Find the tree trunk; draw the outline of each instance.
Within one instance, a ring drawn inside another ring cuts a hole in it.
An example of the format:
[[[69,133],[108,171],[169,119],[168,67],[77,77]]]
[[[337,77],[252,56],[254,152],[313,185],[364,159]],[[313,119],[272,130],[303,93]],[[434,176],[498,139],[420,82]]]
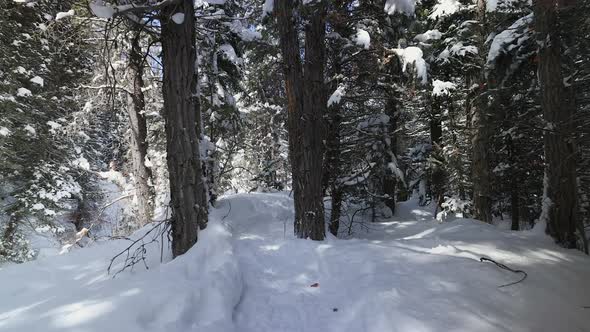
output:
[[[167,160],[170,182],[170,189],[172,212],[171,218],[172,232],[172,250],[175,257],[181,255],[190,249],[197,240],[199,229],[205,228],[207,223],[207,206],[204,202],[205,189],[199,151],[198,122],[200,111],[196,103],[196,96],[191,93],[195,90],[195,71],[196,45],[194,23],[194,9],[192,0],[183,0],[172,6],[168,6],[162,9],[162,39],[164,113],[167,143]],[[176,13],[184,13],[184,21],[180,24],[176,24],[170,17]]]
[[[325,236],[325,227],[322,185],[324,144],[325,134],[324,116],[327,106],[327,101],[324,80],[325,46],[325,8],[324,4],[319,4],[312,14],[305,28],[305,56],[304,79],[304,97],[303,108],[300,125],[302,129],[303,157],[303,168],[301,172],[300,185],[302,192],[303,203],[302,218],[301,222],[295,224],[295,232],[301,238],[310,238],[314,240],[323,240]]]
[[[492,133],[492,117],[487,106],[487,98],[480,98],[487,91],[480,91],[480,96],[472,103],[472,127],[474,131],[472,139],[472,170],[473,192],[473,203],[475,218],[488,223],[492,222],[491,208],[492,202],[491,196],[490,165],[490,140]],[[480,29],[478,37],[479,43],[479,49],[483,49],[485,37],[485,23],[486,5],[485,0],[477,0],[478,18],[480,22]],[[485,80],[483,79],[484,63],[483,57],[481,60],[481,72],[477,73],[482,90]]]
[[[275,0],[275,8],[278,20],[281,49],[283,57],[288,102],[289,122],[289,147],[292,171],[295,211],[294,233],[300,238],[309,238],[315,240],[324,240],[325,234],[322,183],[323,144],[323,116],[326,106],[326,100],[324,84],[325,40],[325,10],[322,4],[315,8],[305,29],[305,80],[300,59],[300,52],[295,18],[293,17],[294,7],[292,1],[285,1]]]
[[[394,98],[390,98],[387,102],[386,111],[386,115],[389,116],[389,122],[387,125],[387,135],[385,138],[385,172],[382,187],[383,193],[386,198],[384,200],[385,205],[391,210],[392,216],[395,212],[395,205],[397,178],[397,174],[393,171],[393,167],[400,168],[395,155],[395,150],[396,138],[395,134],[397,123],[397,112],[396,101]]]
[[[431,98],[431,115],[429,123],[430,129],[431,149],[431,159],[435,162],[430,162],[429,194],[436,205],[436,212],[440,209],[444,199],[446,176],[444,167],[444,163],[442,133],[442,111],[441,111],[443,100],[447,101],[451,103],[450,97],[433,96]],[[449,107],[447,102],[444,106]]]
[[[547,123],[547,129],[544,134],[545,166],[545,173],[543,214],[547,219],[547,232],[561,245],[567,248],[576,248],[577,204],[577,194],[575,144],[573,137],[574,128],[572,122],[575,109],[575,104],[573,87],[565,87],[562,71],[561,43],[557,28],[557,4],[553,1],[537,1],[534,8],[535,28],[538,34],[539,54],[538,74],[542,93],[542,106],[544,119]]]
[[[341,212],[342,206],[343,194],[342,189],[334,185],[331,190],[332,208],[330,218],[329,231],[335,236],[337,236],[339,231]]]
[[[285,85],[287,97],[289,152],[289,157],[291,166],[292,182],[292,187],[294,199],[295,225],[302,219],[301,213],[302,209],[301,205],[302,201],[300,182],[300,174],[302,155],[302,145],[299,143],[302,136],[299,122],[303,106],[303,72],[299,54],[300,52],[295,18],[293,17],[294,5],[294,1],[287,1],[275,0],[274,6],[277,17],[277,24],[279,32],[281,52],[283,59],[283,66],[285,77]]]
[[[510,135],[508,135],[506,143],[509,157],[509,163],[511,168],[510,191],[510,200],[511,222],[511,230],[519,230],[520,226],[520,202],[519,195],[520,197],[518,181],[520,181],[519,173],[516,157],[516,153],[514,143]]]
[[[343,194],[341,186],[338,182],[340,171],[340,157],[341,153],[340,128],[342,119],[339,106],[337,105],[331,107],[328,112],[329,116],[328,129],[326,140],[326,152],[323,169],[323,187],[324,196],[329,187],[332,205],[330,219],[329,230],[333,235],[337,236],[341,212]]]
[[[128,69],[129,77],[133,82],[131,94],[128,97],[128,104],[127,111],[129,119],[130,133],[129,141],[133,168],[133,174],[135,189],[135,196],[137,200],[137,219],[142,226],[150,222],[152,217],[152,203],[153,191],[150,185],[152,174],[151,170],[145,165],[145,161],[148,147],[147,138],[147,128],[145,114],[145,98],[142,90],[144,86],[143,75],[143,54],[139,42],[141,31],[137,30],[131,44],[131,48],[129,54]]]

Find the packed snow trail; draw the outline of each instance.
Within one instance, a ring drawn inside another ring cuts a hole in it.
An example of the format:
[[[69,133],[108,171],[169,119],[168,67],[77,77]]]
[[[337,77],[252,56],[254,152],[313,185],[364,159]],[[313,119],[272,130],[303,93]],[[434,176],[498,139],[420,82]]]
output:
[[[356,239],[340,240],[331,237],[322,242],[293,239],[291,199],[281,194],[236,195],[221,204],[227,213],[225,220],[231,227],[244,286],[242,297],[235,311],[235,323],[240,332],[302,331],[374,332],[403,331],[590,331],[590,312],[582,307],[590,303],[590,260],[580,253],[556,248],[548,237],[530,232],[509,232],[472,220],[459,220],[443,223],[433,221],[432,215],[412,201],[398,205],[397,218],[405,221],[369,224],[371,230],[359,231]],[[479,261],[481,256],[490,257],[528,272],[529,277],[522,283],[505,288],[497,286],[518,280],[520,276]]]
[[[399,204],[394,221],[368,224],[363,228],[357,228],[354,238],[344,240],[331,237],[322,242],[294,239],[292,227],[292,202],[287,194],[243,194],[224,197],[211,212],[210,225],[200,235],[199,243],[186,254],[172,261],[166,254],[161,265],[158,245],[149,246],[147,271],[139,265],[133,272],[127,271],[113,279],[105,273],[110,259],[128,244],[125,240],[109,241],[63,255],[45,258],[25,264],[0,267],[0,331],[47,332],[57,331],[80,332],[128,331],[287,332],[305,331],[370,332],[471,331],[590,331],[590,301],[590,259],[579,252],[557,248],[548,237],[537,232],[509,232],[476,221],[465,219],[442,223],[432,220],[432,214],[411,201]],[[530,276],[521,283],[503,288],[497,286],[517,280],[520,276],[479,261],[482,256],[489,257],[516,269],[523,269]]]

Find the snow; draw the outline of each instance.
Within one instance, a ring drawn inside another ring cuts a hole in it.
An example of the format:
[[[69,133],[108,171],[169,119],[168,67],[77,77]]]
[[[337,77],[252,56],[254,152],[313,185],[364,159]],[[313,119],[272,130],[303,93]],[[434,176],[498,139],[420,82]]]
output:
[[[20,66],[19,66],[13,71],[20,74],[24,74],[28,72],[27,71],[24,67]]]
[[[56,14],[55,19],[56,21],[60,20],[64,18],[70,17],[75,15],[75,11],[73,9],[66,12],[60,12]]]
[[[403,66],[403,71],[405,72],[408,65],[414,65],[417,77],[421,79],[421,84],[426,84],[428,80],[427,71],[427,66],[426,62],[423,58],[423,53],[421,49],[415,46],[411,46],[404,49],[398,48],[393,50],[400,58],[402,62]]]
[[[416,2],[415,0],[386,0],[384,8],[385,12],[389,15],[392,15],[397,12],[402,13],[409,15],[414,15]]]
[[[53,132],[54,132],[58,129],[62,127],[61,124],[58,123],[54,121],[47,121],[46,124],[50,127],[50,131]]]
[[[529,26],[533,21],[533,15],[532,13],[517,20],[509,27],[494,37],[490,46],[487,58],[487,64],[491,66],[498,56],[503,53],[518,47],[523,44],[526,40],[530,38],[530,34],[524,33],[526,30],[530,30]]]
[[[31,82],[36,84],[42,87],[44,86],[44,82],[43,78],[40,77],[40,76],[36,76],[30,79]]]
[[[421,34],[416,35],[413,39],[424,43],[433,40],[437,40],[441,39],[442,35],[442,34],[439,30],[435,29],[433,30],[429,30]]]
[[[173,22],[179,25],[183,23],[185,18],[185,14],[183,13],[174,13],[171,18]]]
[[[263,12],[262,17],[264,17],[267,15],[272,13],[274,9],[274,0],[265,0],[262,9]]]
[[[34,210],[41,210],[45,209],[45,206],[41,203],[38,203],[34,204],[31,208]]]
[[[11,286],[0,288],[0,331],[76,331],[170,331],[253,332],[336,331],[340,332],[425,331],[588,331],[590,316],[583,307],[589,305],[590,287],[587,282],[590,272],[589,258],[578,251],[559,248],[539,230],[512,232],[470,219],[459,219],[442,223],[434,220],[433,207],[420,207],[416,200],[398,203],[395,218],[351,228],[356,232],[348,236],[345,222],[341,240],[331,236],[321,242],[296,239],[292,236],[293,204],[287,193],[252,193],[223,197],[212,211],[209,226],[199,233],[199,243],[184,255],[170,262],[170,250],[165,236],[162,264],[159,244],[147,245],[147,262],[149,270],[140,265],[113,278],[105,273],[110,259],[131,242],[123,240],[97,241],[85,248],[23,264],[0,267],[0,283]],[[518,280],[520,276],[479,261],[479,257],[487,257],[528,273],[528,279],[503,289],[498,286]],[[151,225],[132,235],[134,239],[148,231]],[[123,262],[118,261],[115,272]]]
[[[363,49],[367,49],[370,47],[370,43],[371,39],[369,33],[365,30],[358,28],[357,31],[355,41],[356,39],[356,44],[365,48]]]
[[[436,5],[434,7],[432,13],[428,17],[429,19],[434,20],[448,16],[454,14],[460,10],[462,6],[458,0],[438,0]]]
[[[327,107],[329,107],[333,105],[336,105],[340,103],[341,99],[345,94],[345,86],[341,85],[340,85],[332,94],[329,98],[327,103]]]
[[[84,170],[89,171],[90,169],[90,165],[87,159],[82,156],[80,156],[80,157],[72,161],[72,165],[80,168]]]
[[[469,54],[473,54],[474,55],[478,54],[478,48],[473,45],[465,45],[460,41],[456,41],[451,45],[446,47],[436,58],[444,62],[448,60],[451,56],[458,56],[463,57]]]
[[[236,54],[235,50],[232,45],[228,44],[224,44],[220,46],[219,47],[219,51],[222,52],[223,56],[228,60],[234,64],[237,65],[241,65],[244,61]]]
[[[28,89],[22,87],[17,89],[17,96],[20,97],[28,97],[32,96],[32,92]]]
[[[263,38],[262,37],[262,34],[256,30],[258,28],[251,26],[244,26],[240,20],[234,20],[230,23],[223,23],[228,26],[229,26],[230,30],[235,33],[238,34],[241,39],[248,42]]]
[[[433,88],[432,95],[437,96],[450,95],[451,91],[455,89],[456,89],[456,84],[451,82],[444,81],[438,80],[434,80],[433,83]]]
[[[486,0],[486,11],[491,12],[495,11],[497,8],[498,4],[498,0]]]
[[[5,127],[0,127],[0,135],[3,136],[7,136],[11,134],[9,133],[11,133],[9,129]]]
[[[116,9],[111,7],[110,6],[105,4],[103,0],[96,0],[98,1],[93,1],[89,3],[90,10],[91,10],[94,15],[100,18],[104,18],[108,19],[114,17],[112,16],[116,13]]]
[[[29,124],[28,124],[24,126],[23,129],[33,136],[36,135],[36,131],[34,127],[33,127]]]
[[[233,329],[231,317],[233,307],[237,304],[241,290],[241,281],[231,242],[231,233],[218,223],[211,223],[208,228],[200,233],[200,246],[195,247],[182,257],[165,264],[159,264],[159,249],[157,245],[147,246],[151,254],[147,261],[149,272],[140,267],[132,273],[126,271],[114,279],[106,273],[106,268],[111,257],[128,245],[126,240],[111,241],[85,249],[73,251],[65,255],[44,258],[34,262],[3,268],[0,272],[0,280],[7,282],[12,286],[0,289],[0,329],[4,331],[103,331],[107,329],[115,331],[229,331]]]

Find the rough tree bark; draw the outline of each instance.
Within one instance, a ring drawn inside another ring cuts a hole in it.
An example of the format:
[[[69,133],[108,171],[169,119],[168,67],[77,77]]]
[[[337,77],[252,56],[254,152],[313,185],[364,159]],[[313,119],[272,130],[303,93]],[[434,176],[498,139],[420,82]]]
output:
[[[516,153],[514,144],[510,135],[508,135],[506,143],[509,157],[509,162],[512,168],[513,173],[510,182],[510,202],[511,220],[512,218],[511,226],[511,230],[519,230],[520,226],[520,190],[518,182],[519,178],[517,174],[518,172],[517,168]]]
[[[385,113],[389,118],[389,122],[387,125],[387,135],[385,141],[385,162],[386,170],[384,176],[382,187],[383,194],[387,197],[384,200],[387,207],[391,210],[393,215],[395,212],[396,196],[397,176],[391,167],[399,167],[395,154],[397,118],[398,117],[397,110],[397,100],[394,98],[389,98],[387,102]]]
[[[429,121],[431,145],[432,146],[431,157],[434,161],[431,165],[429,180],[429,193],[436,205],[435,213],[440,209],[444,199],[446,176],[445,170],[443,166],[444,160],[443,154],[442,127],[442,109],[443,101],[446,101],[445,106],[449,108],[450,99],[449,97],[439,96],[433,96],[431,98],[431,112]]]
[[[295,222],[301,219],[301,209],[300,205],[301,199],[300,177],[299,173],[302,150],[299,142],[302,136],[300,132],[299,119],[303,106],[303,73],[299,53],[300,52],[295,18],[293,17],[294,5],[294,1],[287,1],[275,0],[274,6],[277,19],[277,24],[279,32],[281,52],[283,59],[283,68],[285,76],[285,85],[287,97],[288,124],[289,144],[289,157],[291,166],[292,182],[292,186],[294,201]]]
[[[339,228],[343,195],[343,189],[338,181],[340,170],[341,143],[340,130],[342,119],[340,112],[340,107],[334,104],[328,111],[328,117],[326,141],[326,150],[323,169],[323,190],[324,194],[329,188],[331,199],[331,210],[329,226],[329,230],[333,235],[337,236]]]
[[[475,99],[472,105],[472,117],[471,122],[473,130],[472,145],[472,171],[473,193],[473,203],[475,218],[488,223],[492,222],[491,206],[492,202],[491,196],[490,163],[490,140],[492,133],[493,120],[485,98],[480,98],[485,92],[484,90],[480,97]],[[480,23],[480,28],[478,33],[479,49],[483,49],[485,38],[485,26],[486,4],[485,0],[477,0],[478,19]],[[477,74],[479,84],[483,87],[485,80],[483,77],[484,66],[482,57],[481,62],[481,72]]]
[[[139,42],[141,31],[137,29],[131,42],[131,47],[129,51],[128,66],[128,74],[133,83],[128,99],[127,111],[129,120],[130,132],[129,140],[133,170],[133,173],[138,212],[137,219],[142,226],[150,222],[152,217],[152,205],[153,191],[150,185],[152,175],[151,171],[145,164],[148,146],[147,139],[147,127],[145,115],[145,98],[142,90],[144,86],[143,71],[144,57]]]
[[[534,13],[538,44],[540,45],[539,54],[538,74],[541,87],[543,116],[547,124],[547,129],[544,133],[544,146],[546,163],[544,188],[545,196],[543,206],[543,215],[547,217],[547,232],[555,239],[557,243],[567,248],[576,248],[577,204],[577,195],[575,143],[573,137],[574,128],[572,122],[575,109],[575,103],[573,87],[564,85],[564,77],[562,71],[562,49],[557,27],[558,21],[557,2],[553,0],[541,0],[535,2]]]
[[[293,14],[295,9],[293,1],[287,1],[275,0],[275,9],[278,25],[288,101],[289,125],[289,148],[292,171],[295,212],[294,231],[297,237],[323,241],[325,234],[322,186],[323,138],[323,116],[326,106],[326,100],[324,84],[325,40],[325,6],[321,3],[314,8],[306,8],[312,11],[305,29],[305,73],[301,65],[296,20]]]
[[[326,13],[324,4],[319,4],[311,15],[305,29],[305,56],[304,79],[304,101],[301,119],[303,151],[303,168],[301,172],[301,180],[300,184],[303,196],[303,213],[301,222],[295,224],[295,232],[302,238],[310,238],[314,240],[323,240],[325,236],[324,208],[322,187],[324,140],[324,116],[327,106],[326,90],[324,84],[325,40],[325,32],[326,28],[325,17]]]
[[[192,0],[182,0],[173,5],[167,6],[161,10],[162,39],[164,113],[167,142],[167,163],[169,172],[172,213],[171,217],[172,233],[172,250],[175,257],[183,254],[197,241],[199,229],[204,229],[207,224],[207,206],[203,197],[205,193],[202,169],[199,152],[198,119],[200,112],[193,94],[195,82],[195,69],[196,49],[194,7]],[[176,13],[184,13],[184,21],[180,24],[175,23],[170,17]]]

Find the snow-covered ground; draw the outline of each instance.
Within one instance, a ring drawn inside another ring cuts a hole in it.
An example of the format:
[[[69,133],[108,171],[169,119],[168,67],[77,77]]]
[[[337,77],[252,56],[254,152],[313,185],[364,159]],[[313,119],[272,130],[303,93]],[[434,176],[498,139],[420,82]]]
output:
[[[160,264],[160,248],[155,243],[148,247],[148,271],[139,264],[134,271],[121,273],[114,279],[105,272],[111,258],[129,244],[124,240],[108,241],[62,255],[42,258],[25,264],[0,267],[0,331],[84,331],[236,331],[240,332],[341,331],[361,332],[416,331],[590,331],[590,298],[590,259],[579,252],[556,247],[549,238],[537,231],[510,232],[472,220],[464,219],[441,223],[433,220],[431,214],[411,201],[399,204],[393,221],[369,224],[350,239],[329,238],[322,242],[295,239],[292,234],[292,202],[285,193],[265,194],[238,194],[223,198],[212,212],[210,224],[201,234],[198,244],[185,255],[173,261],[164,252],[164,263]],[[488,257],[528,273],[528,278],[520,283],[506,287],[497,287],[519,279],[519,275],[479,261],[479,257]]]

